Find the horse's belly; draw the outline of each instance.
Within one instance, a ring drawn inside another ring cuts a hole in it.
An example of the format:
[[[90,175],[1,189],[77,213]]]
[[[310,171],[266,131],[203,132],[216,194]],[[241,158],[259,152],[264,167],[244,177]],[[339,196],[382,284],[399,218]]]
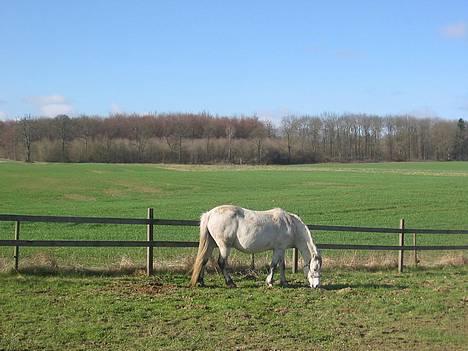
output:
[[[247,231],[243,233],[238,233],[237,239],[235,245],[236,248],[241,251],[250,253],[259,252],[276,249],[284,249],[292,247],[292,236],[286,233],[282,232],[274,232],[266,231],[254,232]]]

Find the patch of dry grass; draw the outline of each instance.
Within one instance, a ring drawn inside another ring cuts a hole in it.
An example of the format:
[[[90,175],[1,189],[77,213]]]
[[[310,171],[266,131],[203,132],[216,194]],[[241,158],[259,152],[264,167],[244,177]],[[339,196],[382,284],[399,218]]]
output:
[[[23,258],[19,260],[20,265],[20,269],[24,267],[36,268],[40,270],[45,269],[53,271],[56,271],[59,267],[57,260],[52,254],[40,251],[32,255]]]
[[[138,276],[146,274],[146,268],[144,264],[127,255],[123,255],[117,260],[101,267],[91,267],[80,264],[61,263],[53,254],[46,252],[38,252],[20,259],[20,271],[26,273],[36,273],[59,274],[68,273],[114,275],[134,275]],[[397,268],[397,252],[377,252],[370,254],[363,254],[355,250],[353,253],[339,256],[323,256],[323,267],[324,271],[339,269],[369,271],[389,270]],[[253,266],[250,255],[233,255],[229,261],[229,270],[238,274],[248,276],[261,276],[267,273],[269,268],[271,257],[270,253],[255,254]],[[418,253],[418,267],[425,268],[451,266],[460,266],[468,264],[468,258],[464,251],[458,252],[444,252],[441,256],[434,253]],[[190,275],[194,261],[196,255],[187,255],[177,258],[155,259],[153,266],[155,273],[173,273]],[[0,257],[0,272],[13,272],[13,258]],[[220,272],[217,262],[217,252],[211,258],[206,267],[208,274],[216,274]],[[405,267],[414,267],[414,260],[411,252],[405,254]],[[293,263],[291,255],[286,255],[287,275],[292,268]],[[301,256],[298,261],[298,272],[302,272],[303,262]]]
[[[66,200],[79,201],[96,201],[96,197],[79,194],[65,194],[64,197]]]

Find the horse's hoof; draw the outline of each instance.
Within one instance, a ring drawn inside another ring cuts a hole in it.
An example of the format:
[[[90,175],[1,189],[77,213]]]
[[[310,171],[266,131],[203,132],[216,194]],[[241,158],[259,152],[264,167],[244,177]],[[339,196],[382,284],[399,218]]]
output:
[[[227,285],[228,288],[236,288],[237,287],[235,283],[231,281],[232,282],[228,282]]]
[[[288,286],[290,285],[286,282],[282,282],[281,284],[280,282],[280,286],[284,288],[290,287]]]

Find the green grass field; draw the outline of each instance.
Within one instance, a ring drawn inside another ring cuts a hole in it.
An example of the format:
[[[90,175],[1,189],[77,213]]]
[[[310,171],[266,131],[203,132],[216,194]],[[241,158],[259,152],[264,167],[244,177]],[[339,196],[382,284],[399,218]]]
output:
[[[185,275],[170,273],[151,278],[130,276],[30,275],[0,274],[0,350],[288,350],[466,350],[467,333],[466,326],[467,304],[466,286],[468,282],[466,265],[426,270],[412,270],[402,275],[389,271],[372,272],[351,270],[326,271],[323,280],[324,288],[317,290],[306,288],[299,274],[291,276],[291,288],[265,288],[263,278],[234,276],[238,283],[238,289],[227,289],[218,275],[208,275],[207,288],[188,289]]]
[[[30,164],[5,162],[0,164],[0,213],[90,216],[104,216],[144,218],[148,207],[153,207],[157,218],[198,219],[201,213],[219,204],[235,204],[252,209],[265,209],[280,207],[300,215],[306,223],[313,224],[389,227],[398,227],[400,218],[405,218],[407,227],[420,228],[468,229],[468,162],[426,163],[332,164],[307,165],[282,167],[194,166],[84,164]],[[145,239],[145,228],[135,226],[73,225],[23,223],[21,239]],[[22,249],[22,257],[27,258],[39,252],[48,253],[60,264],[96,266],[118,264],[123,258],[142,264],[144,256],[141,249],[68,249]],[[397,244],[397,236],[389,234],[336,233],[316,232],[315,237],[318,243]],[[198,240],[197,228],[158,227],[156,233],[157,239]],[[418,244],[466,244],[466,236],[448,236],[419,235]],[[193,250],[178,250],[164,249],[156,254],[160,256],[181,260],[193,255]],[[0,223],[0,238],[11,239],[13,235],[13,223]],[[0,252],[5,259],[11,255],[11,249],[2,248]],[[329,252],[328,256],[347,255],[351,252]]]
[[[466,265],[410,267],[405,274],[397,274],[392,264],[379,266],[380,261],[396,258],[396,252],[371,258],[378,264],[371,269],[350,269],[331,264],[345,258],[351,264],[370,253],[324,250],[323,290],[307,289],[302,274],[288,274],[291,288],[265,288],[264,283],[266,273],[262,265],[269,260],[269,252],[256,257],[259,263],[256,271],[241,270],[234,274],[238,289],[225,289],[221,276],[208,274],[206,289],[189,289],[186,272],[195,253],[194,249],[155,249],[155,262],[159,269],[154,277],[146,278],[138,268],[144,266],[144,249],[21,248],[20,274],[12,272],[12,248],[0,248],[0,350],[90,350],[152,349],[157,350],[267,350],[408,349],[465,350],[468,339],[466,327],[468,271]],[[144,218],[148,207],[153,207],[158,218],[197,219],[201,213],[219,204],[229,203],[255,209],[281,207],[298,214],[309,224],[391,227],[398,227],[400,218],[405,218],[408,228],[468,229],[468,162],[430,163],[333,164],[268,167],[153,165],[61,164],[0,162],[0,213]],[[145,239],[145,227],[129,226],[22,223],[21,239]],[[350,243],[397,244],[397,235],[317,232],[314,236],[319,243]],[[156,227],[156,239],[198,240],[197,228]],[[467,244],[466,235],[443,236],[419,235],[418,244]],[[0,239],[13,238],[13,224],[4,222],[0,224]],[[447,253],[422,254],[422,264]],[[236,253],[233,262],[248,262],[248,257]]]

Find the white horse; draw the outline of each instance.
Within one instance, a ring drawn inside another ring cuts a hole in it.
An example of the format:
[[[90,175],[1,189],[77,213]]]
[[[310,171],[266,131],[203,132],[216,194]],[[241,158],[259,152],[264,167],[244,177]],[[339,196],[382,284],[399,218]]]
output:
[[[227,271],[227,259],[233,247],[243,252],[254,253],[273,249],[273,254],[269,273],[266,280],[267,286],[272,286],[275,269],[279,263],[280,271],[280,285],[287,285],[285,274],[285,264],[284,257],[286,249],[295,247],[300,251],[304,261],[304,273],[307,278],[311,289],[320,286],[320,275],[322,260],[308,228],[298,216],[277,208],[266,211],[255,211],[229,205],[223,205],[214,208],[201,216],[200,227],[200,239],[198,253],[194,264],[191,282],[191,286],[204,285],[203,277],[206,264],[211,256],[213,250],[216,246],[220,249],[218,263],[228,287],[236,287]]]

